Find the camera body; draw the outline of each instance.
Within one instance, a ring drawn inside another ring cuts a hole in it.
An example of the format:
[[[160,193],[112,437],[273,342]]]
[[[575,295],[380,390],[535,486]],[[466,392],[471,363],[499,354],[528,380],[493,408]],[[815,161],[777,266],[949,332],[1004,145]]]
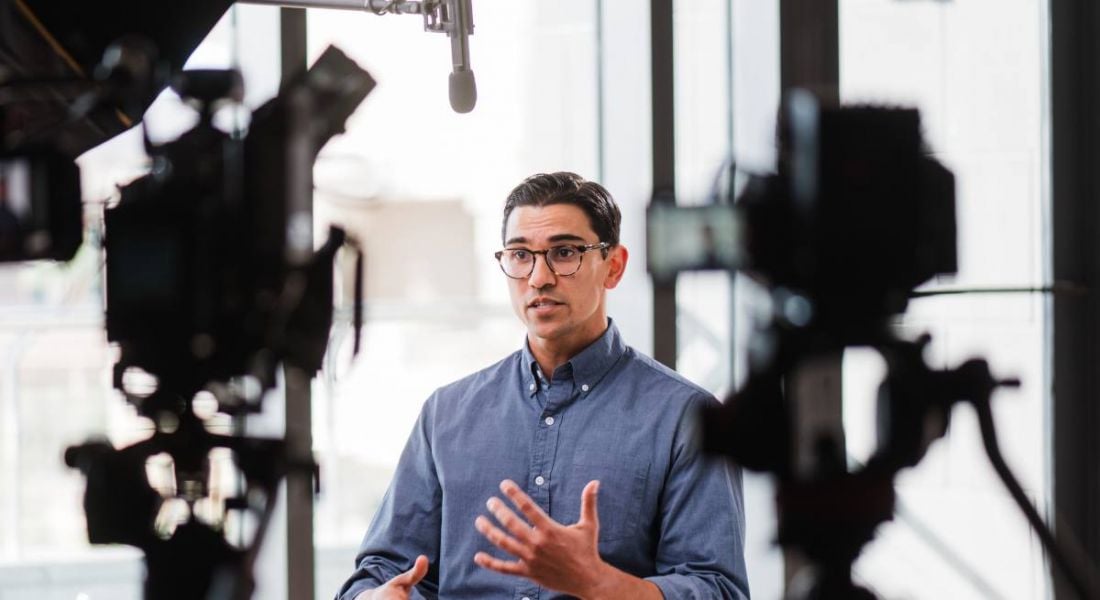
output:
[[[749,372],[745,382],[718,407],[708,407],[701,418],[704,450],[725,455],[744,468],[771,473],[777,478],[778,543],[798,550],[813,566],[807,588],[793,597],[873,598],[851,580],[851,565],[880,524],[893,516],[894,502],[893,478],[900,469],[917,464],[930,444],[947,430],[928,425],[947,422],[952,404],[963,399],[984,403],[997,385],[983,360],[943,371],[930,368],[922,357],[927,338],[914,343],[896,337],[890,320],[904,311],[915,288],[936,275],[954,273],[957,264],[953,175],[929,155],[922,142],[917,110],[864,106],[828,107],[807,92],[794,90],[784,99],[778,131],[778,163],[776,173],[750,176],[738,195],[733,192],[733,173],[707,206],[682,208],[652,203],[648,228],[665,237],[650,237],[651,271],[656,281],[669,281],[678,268],[663,268],[679,261],[680,267],[739,270],[761,283],[770,294],[769,308],[754,330],[749,351]],[[844,453],[837,371],[845,347],[868,346],[882,353],[889,370],[878,395],[879,445],[869,465],[851,468]],[[713,247],[717,231],[727,231],[723,241],[734,247],[723,252],[684,254],[674,260],[665,239],[674,238],[675,223],[689,224],[678,234]]]
[[[374,86],[374,79],[340,51],[329,47],[307,72],[287,84],[279,95],[254,112],[248,133],[220,131],[212,124],[218,105],[241,97],[239,74],[229,71],[184,71],[172,82],[176,93],[199,109],[199,124],[170,143],[146,146],[152,160],[152,171],[122,188],[120,201],[105,213],[107,336],[122,349],[115,371],[115,384],[140,413],[152,419],[156,427],[152,437],[118,450],[95,440],[66,451],[66,463],[83,471],[89,481],[84,500],[91,542],[133,544],[146,553],[145,597],[163,599],[208,597],[216,587],[220,597],[248,598],[252,589],[251,569],[273,509],[279,484],[287,474],[316,477],[316,464],[287,441],[211,433],[192,407],[197,393],[211,391],[219,412],[234,415],[261,411],[264,392],[276,386],[277,368],[287,364],[310,376],[319,369],[327,345],[333,310],[333,261],[346,239],[342,230],[331,228],[328,239],[315,249],[312,237],[312,166],[317,154]],[[150,487],[145,465],[150,456],[165,453],[171,460],[176,493],[191,509],[190,517],[164,531],[155,522],[165,499]],[[194,503],[209,496],[211,450],[230,449],[241,476],[239,489],[230,492],[212,522],[195,517]],[[252,511],[259,522],[250,542],[228,543],[223,527],[228,512]],[[126,376],[135,369],[146,374],[135,387]]]
[[[345,236],[336,228],[319,250],[314,250],[308,198],[312,191],[311,164],[320,149],[373,87],[374,81],[338,50],[329,48],[312,69],[279,96],[255,111],[247,136],[219,131],[211,120],[218,105],[241,95],[239,74],[222,71],[184,71],[172,85],[180,95],[199,108],[199,123],[179,138],[160,147],[150,147],[152,172],[122,188],[120,203],[106,211],[107,299],[107,335],[121,345],[122,355],[115,372],[116,385],[126,392],[125,371],[135,367],[155,377],[161,394],[128,394],[140,411],[150,417],[205,388],[214,390],[221,410],[228,413],[259,410],[257,394],[241,395],[225,384],[235,377],[252,377],[254,391],[273,387],[278,363],[289,360],[313,373],[321,364],[332,316],[332,261]],[[312,105],[326,105],[325,111],[309,110]]]
[[[655,200],[648,213],[648,268],[655,281],[668,281],[684,270],[718,269],[742,271],[785,298],[796,294],[811,312],[800,316],[799,327],[814,327],[839,338],[856,338],[879,328],[884,320],[905,310],[911,291],[935,275],[954,273],[957,267],[954,180],[951,172],[926,153],[921,137],[919,115],[915,109],[856,106],[834,107],[824,105],[808,92],[794,89],[786,98],[780,118],[778,167],[775,173],[750,175],[739,195],[732,189],[736,179],[732,172],[706,205],[675,206]]]

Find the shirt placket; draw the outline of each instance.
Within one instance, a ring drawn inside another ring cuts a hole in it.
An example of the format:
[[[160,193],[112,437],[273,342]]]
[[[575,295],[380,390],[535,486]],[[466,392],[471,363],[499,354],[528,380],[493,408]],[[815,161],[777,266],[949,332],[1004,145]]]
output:
[[[551,384],[541,380],[537,394],[540,405],[543,409],[539,414],[534,434],[528,479],[525,486],[526,492],[539,507],[547,514],[551,514],[551,480],[557,448],[561,418],[560,410],[567,405],[574,391],[572,378],[553,381]],[[542,590],[532,582],[525,580],[515,589],[514,600],[537,600]]]

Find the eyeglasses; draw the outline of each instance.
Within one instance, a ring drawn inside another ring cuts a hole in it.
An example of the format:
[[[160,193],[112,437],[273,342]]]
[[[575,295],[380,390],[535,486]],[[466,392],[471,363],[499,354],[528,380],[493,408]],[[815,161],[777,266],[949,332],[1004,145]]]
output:
[[[545,250],[532,250],[524,248],[516,248],[497,251],[494,255],[498,261],[503,272],[509,277],[516,279],[524,279],[530,277],[534,270],[537,255],[543,255],[550,270],[557,276],[570,276],[576,273],[580,268],[583,256],[587,252],[594,250],[603,250],[611,246],[607,241],[594,244],[582,245],[563,245],[555,246]]]

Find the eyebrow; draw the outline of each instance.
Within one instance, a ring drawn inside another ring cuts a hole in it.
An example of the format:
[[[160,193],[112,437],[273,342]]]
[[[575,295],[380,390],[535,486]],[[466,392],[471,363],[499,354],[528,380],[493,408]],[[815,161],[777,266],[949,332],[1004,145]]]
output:
[[[548,238],[548,242],[572,241],[585,242],[584,238],[574,234],[564,233],[553,235]],[[524,244],[530,242],[527,238],[520,236],[508,239],[505,243],[505,245],[518,244]]]

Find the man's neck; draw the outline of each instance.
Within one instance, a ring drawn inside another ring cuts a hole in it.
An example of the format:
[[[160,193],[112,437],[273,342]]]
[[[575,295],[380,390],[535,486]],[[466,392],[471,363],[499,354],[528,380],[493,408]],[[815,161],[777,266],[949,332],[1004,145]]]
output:
[[[536,362],[546,381],[551,381],[556,368],[568,362],[572,357],[572,355],[555,355],[552,357],[548,357],[542,354],[532,344],[532,354],[534,354]]]
[[[580,340],[564,340],[560,342],[553,340],[539,340],[528,336],[528,345],[533,356],[540,369],[548,381],[552,378],[555,370],[566,363],[604,335],[609,326],[605,326],[597,335]]]

